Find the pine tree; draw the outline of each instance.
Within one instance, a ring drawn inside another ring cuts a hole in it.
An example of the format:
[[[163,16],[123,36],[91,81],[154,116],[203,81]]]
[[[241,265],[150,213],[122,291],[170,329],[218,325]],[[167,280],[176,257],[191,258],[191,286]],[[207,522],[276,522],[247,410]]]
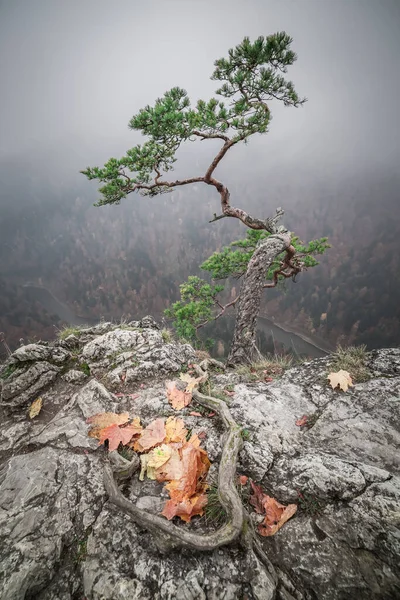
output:
[[[314,252],[308,244],[308,251],[297,247],[291,233],[277,224],[284,211],[277,208],[275,216],[264,218],[255,217],[232,205],[228,188],[215,177],[215,171],[229,150],[237,144],[245,142],[253,135],[267,133],[271,118],[269,103],[275,99],[287,106],[299,107],[307,100],[298,96],[291,81],[284,76],[297,57],[291,49],[292,38],[283,31],[266,37],[260,37],[252,43],[247,36],[236,47],[228,51],[228,57],[216,60],[212,79],[220,82],[216,96],[207,101],[200,100],[192,107],[186,91],[177,87],[168,91],[151,106],[147,106],[132,117],[129,127],[142,133],[148,140],[130,149],[121,159],[112,158],[101,168],[88,168],[81,172],[90,180],[99,180],[102,185],[99,190],[101,197],[96,206],[118,203],[130,193],[136,192],[143,196],[154,196],[168,192],[178,186],[202,183],[214,187],[220,198],[221,214],[215,214],[210,223],[223,218],[237,218],[250,230],[248,238],[237,243],[239,250],[228,249],[211,257],[203,266],[215,278],[236,273],[243,278],[240,293],[235,302],[237,308],[234,336],[227,363],[235,364],[251,360],[255,351],[256,319],[259,312],[262,293],[265,287],[276,285],[280,278],[290,278],[305,268],[311,255],[323,252],[327,246],[325,239],[309,242],[316,245]],[[186,335],[190,336],[201,322],[213,318],[212,306],[218,306],[217,296],[220,286],[213,286],[201,280],[189,279],[188,285],[184,283],[181,310],[192,312],[185,321],[180,319],[180,327],[186,327]],[[221,146],[204,174],[185,179],[173,179],[167,175],[173,171],[177,151],[184,142],[210,139],[221,140]]]

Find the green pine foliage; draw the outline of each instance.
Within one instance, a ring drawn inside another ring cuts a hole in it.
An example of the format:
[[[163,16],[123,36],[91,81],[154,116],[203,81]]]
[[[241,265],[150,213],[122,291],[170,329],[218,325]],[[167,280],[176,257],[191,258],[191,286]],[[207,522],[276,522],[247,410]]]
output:
[[[157,99],[153,106],[148,105],[133,116],[129,123],[130,129],[140,131],[148,140],[132,148],[120,159],[112,158],[102,167],[89,167],[81,172],[90,180],[97,180],[102,184],[99,190],[101,197],[96,205],[117,204],[130,193],[136,192],[144,196],[152,196],[171,191],[177,182],[162,182],[162,175],[173,170],[177,151],[183,142],[207,138],[218,138],[231,141],[231,145],[247,140],[253,134],[267,132],[271,117],[267,102],[276,99],[288,106],[301,106],[306,100],[295,92],[293,84],[284,77],[288,67],[294,63],[297,57],[291,49],[292,38],[283,31],[266,37],[261,36],[252,43],[247,36],[233,49],[228,50],[228,57],[215,60],[215,68],[211,78],[222,84],[216,91],[217,98],[199,101],[193,107],[186,91],[178,87],[173,88]],[[204,181],[203,177],[195,177],[194,181]]]
[[[175,303],[168,309],[164,313],[169,318],[175,319],[173,323],[179,337],[187,340],[191,340],[200,342],[197,337],[197,331],[200,325],[207,323],[213,318],[213,309],[215,305],[217,294],[224,290],[223,286],[218,285],[213,286],[196,276],[190,276],[186,282],[180,286],[180,290],[181,300]]]
[[[221,306],[218,301],[218,293],[223,291],[223,286],[212,286],[204,280],[197,277],[189,277],[187,283],[180,285],[181,300],[175,303],[165,311],[165,315],[173,320],[173,325],[180,336],[191,341],[198,342],[197,332],[200,327],[209,322],[217,315]],[[209,273],[213,280],[225,280],[229,278],[239,279],[246,272],[248,264],[259,242],[272,235],[268,232],[249,229],[245,238],[234,242],[220,251],[213,253],[200,267]],[[291,240],[296,252],[294,259],[295,264],[300,264],[302,272],[319,264],[315,257],[324,253],[330,246],[325,237],[303,244],[296,235]],[[281,262],[284,258],[285,253],[281,253],[271,265],[266,275],[266,283],[273,280],[275,271],[279,269]],[[278,284],[286,280],[278,274]]]

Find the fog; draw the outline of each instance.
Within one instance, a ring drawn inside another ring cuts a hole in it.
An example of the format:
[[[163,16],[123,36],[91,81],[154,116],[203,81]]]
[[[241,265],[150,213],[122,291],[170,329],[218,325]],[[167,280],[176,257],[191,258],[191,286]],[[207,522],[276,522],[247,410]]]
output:
[[[325,169],[357,169],[397,166],[399,161],[398,101],[400,89],[398,70],[400,43],[400,3],[396,0],[245,0],[164,0],[150,1],[121,0],[115,4],[105,0],[1,0],[0,5],[0,76],[2,89],[0,119],[0,158],[39,151],[49,146],[56,148],[62,158],[69,154],[87,155],[84,165],[107,159],[112,152],[121,154],[140,139],[127,129],[128,120],[139,109],[174,86],[185,87],[193,101],[213,95],[216,85],[210,79],[214,60],[224,55],[246,35],[252,38],[285,29],[294,39],[293,47],[299,59],[289,73],[300,94],[309,98],[309,103],[297,110],[272,105],[273,117],[270,134],[254,141],[258,163],[288,161]],[[249,166],[254,165],[255,153],[246,153],[240,148],[239,155]]]

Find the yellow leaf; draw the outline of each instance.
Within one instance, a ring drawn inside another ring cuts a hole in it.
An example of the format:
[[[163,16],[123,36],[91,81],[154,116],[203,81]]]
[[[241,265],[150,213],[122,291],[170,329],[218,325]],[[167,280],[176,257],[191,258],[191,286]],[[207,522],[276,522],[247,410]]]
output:
[[[341,370],[337,372],[333,372],[328,375],[328,378],[333,389],[339,386],[343,391],[347,391],[349,386],[352,387],[353,385],[351,377],[348,372],[344,370]]]
[[[166,431],[166,436],[165,443],[176,442],[181,442],[185,441],[188,432],[185,428],[183,420],[178,418],[172,417],[168,417],[165,427]]]
[[[175,410],[180,410],[185,407],[189,404],[192,398],[192,392],[179,390],[176,385],[176,381],[166,381],[167,389],[167,397],[170,403]]]
[[[161,466],[169,460],[172,451],[170,447],[166,444],[162,444],[162,445],[151,450],[148,454],[149,457],[147,465],[151,467],[157,468]]]
[[[157,470],[169,460],[172,452],[172,448],[166,444],[162,444],[161,446],[154,448],[148,453],[140,455],[141,465],[141,471],[139,476],[139,480],[143,481],[146,475],[149,479],[154,480],[156,479]]]
[[[186,383],[186,392],[193,392],[193,389],[198,386],[202,379],[202,377],[196,378],[191,377],[188,373],[181,373],[180,375],[180,379]]]
[[[42,398],[38,397],[31,405],[29,412],[29,417],[32,419],[37,416],[40,412],[42,407]]]

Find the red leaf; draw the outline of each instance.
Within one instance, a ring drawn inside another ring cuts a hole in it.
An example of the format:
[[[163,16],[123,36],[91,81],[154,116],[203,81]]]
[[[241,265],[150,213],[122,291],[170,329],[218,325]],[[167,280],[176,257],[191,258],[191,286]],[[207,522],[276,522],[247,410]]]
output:
[[[300,419],[296,420],[295,425],[301,427],[302,427],[308,424],[308,415],[303,415]]]
[[[203,439],[205,439],[207,435],[205,431],[202,431],[196,435],[198,435],[198,438]]]
[[[257,513],[262,514],[264,513],[264,501],[266,496],[263,491],[261,486],[256,485],[251,479],[250,481],[251,487],[254,495],[251,495],[249,500],[250,504],[254,507]]]
[[[247,484],[248,478],[248,477],[244,475],[240,475],[238,479],[239,479],[239,484],[243,486]]]
[[[133,436],[141,431],[141,427],[140,429],[134,425],[129,425],[125,427],[121,427],[117,424],[113,424],[101,430],[99,441],[99,445],[103,443],[108,439],[109,443],[109,452],[117,449],[120,443],[126,445],[130,441]]]
[[[206,416],[209,417],[213,417],[217,414],[215,412],[211,412]]]
[[[200,417],[204,416],[202,414],[198,412],[193,411],[189,413],[189,416],[193,416]]]

